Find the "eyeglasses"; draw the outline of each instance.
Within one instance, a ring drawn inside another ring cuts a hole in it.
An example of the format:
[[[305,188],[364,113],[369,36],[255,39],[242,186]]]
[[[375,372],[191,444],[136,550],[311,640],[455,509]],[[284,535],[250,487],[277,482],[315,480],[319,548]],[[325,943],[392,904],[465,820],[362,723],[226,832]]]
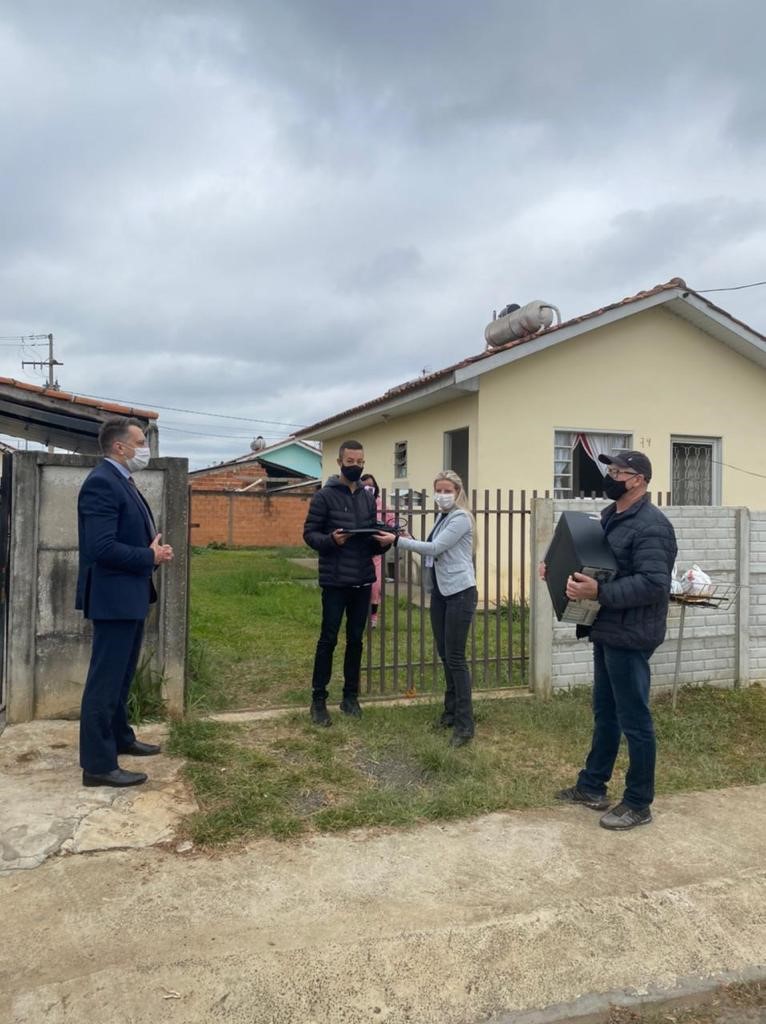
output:
[[[615,479],[619,478],[620,476],[631,477],[641,475],[633,471],[630,471],[620,467],[610,466],[607,470],[607,474],[610,478]]]

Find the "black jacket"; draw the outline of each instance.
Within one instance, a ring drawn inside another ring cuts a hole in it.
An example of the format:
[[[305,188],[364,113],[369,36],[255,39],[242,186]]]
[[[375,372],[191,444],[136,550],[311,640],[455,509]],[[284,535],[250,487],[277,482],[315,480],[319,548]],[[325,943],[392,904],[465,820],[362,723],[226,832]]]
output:
[[[602,525],[608,542],[614,553],[618,566],[617,576],[611,581],[599,584],[598,600],[602,607],[591,629],[591,640],[615,647],[648,650],[656,648],[665,638],[671,574],[678,553],[674,528],[665,515],[645,497],[622,513],[617,513],[615,503],[609,506],[601,513]]]
[[[303,537],[307,545],[319,552],[319,585],[340,587],[370,584],[375,581],[375,570],[372,557],[383,550],[370,534],[352,536],[342,545],[336,544],[332,537],[333,531],[340,528],[349,529],[374,526],[377,520],[374,496],[360,486],[353,492],[335,475],[312,497],[304,528]]]

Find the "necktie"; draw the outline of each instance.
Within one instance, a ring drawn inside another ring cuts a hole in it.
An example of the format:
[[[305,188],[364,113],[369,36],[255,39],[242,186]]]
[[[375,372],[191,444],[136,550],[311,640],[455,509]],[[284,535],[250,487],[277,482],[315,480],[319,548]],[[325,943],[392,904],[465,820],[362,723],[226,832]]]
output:
[[[153,538],[156,533],[156,528],[151,511],[148,504],[139,490],[134,479],[131,474],[128,478],[129,484],[134,492],[143,510],[148,527]]]

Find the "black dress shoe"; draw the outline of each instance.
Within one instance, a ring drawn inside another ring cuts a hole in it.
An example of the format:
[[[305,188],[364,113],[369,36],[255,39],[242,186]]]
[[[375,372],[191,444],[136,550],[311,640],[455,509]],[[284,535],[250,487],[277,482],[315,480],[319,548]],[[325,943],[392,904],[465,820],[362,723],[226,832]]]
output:
[[[94,774],[83,771],[82,784],[87,787],[103,786],[118,787],[126,787],[141,784],[147,781],[147,774],[139,772],[133,772],[117,768],[107,773],[101,774]]]
[[[119,751],[118,753],[131,756],[153,756],[161,753],[161,746],[142,742],[136,739],[130,746]]]

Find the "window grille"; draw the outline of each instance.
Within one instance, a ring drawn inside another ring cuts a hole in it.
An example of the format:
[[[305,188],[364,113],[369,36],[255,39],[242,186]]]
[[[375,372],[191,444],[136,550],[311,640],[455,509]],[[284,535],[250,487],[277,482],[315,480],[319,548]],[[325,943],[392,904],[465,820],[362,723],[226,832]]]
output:
[[[397,441],[394,445],[394,479],[401,479],[407,477],[407,441]]]

